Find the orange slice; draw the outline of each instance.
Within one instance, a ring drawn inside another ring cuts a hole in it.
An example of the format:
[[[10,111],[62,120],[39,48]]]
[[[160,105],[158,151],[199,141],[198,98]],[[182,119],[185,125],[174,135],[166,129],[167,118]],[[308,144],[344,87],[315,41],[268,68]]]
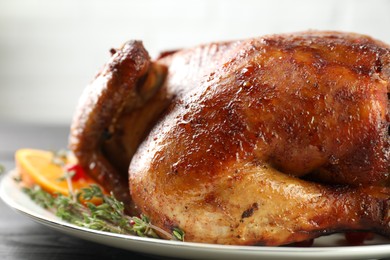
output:
[[[67,156],[64,161],[64,166],[61,166],[53,162],[54,153],[47,151],[31,149],[21,149],[16,152],[15,156],[17,168],[21,175],[22,183],[29,187],[35,184],[41,186],[42,189],[52,194],[57,192],[67,196],[69,195],[69,189],[68,184],[65,178],[66,168],[77,169],[76,159],[72,156]],[[82,188],[87,187],[91,184],[97,184],[94,180],[85,174],[81,174],[81,176],[77,176],[77,178],[72,178],[72,185],[74,193],[76,193]]]

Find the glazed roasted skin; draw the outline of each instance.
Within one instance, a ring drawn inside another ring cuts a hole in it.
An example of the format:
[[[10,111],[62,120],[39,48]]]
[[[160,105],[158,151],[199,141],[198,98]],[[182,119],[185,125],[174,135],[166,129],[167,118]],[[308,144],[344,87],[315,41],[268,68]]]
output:
[[[149,55],[140,42],[134,41],[126,44],[119,51],[111,49],[112,57],[109,61],[96,76],[94,80],[88,85],[80,99],[71,127],[69,142],[69,146],[78,159],[79,163],[89,175],[95,178],[105,189],[114,193],[116,197],[124,203],[129,214],[139,214],[130,197],[128,183],[128,167],[130,160],[150,125],[160,112],[166,102],[164,97],[156,93],[160,86],[166,72],[165,68],[151,63]]]
[[[151,111],[146,124],[141,124],[145,134],[132,142],[133,152],[128,154],[127,160],[131,161],[129,171],[129,185],[134,208],[148,216],[154,224],[168,231],[178,226],[185,231],[187,241],[228,244],[242,244],[283,245],[345,230],[369,230],[390,236],[389,195],[389,125],[390,51],[387,45],[362,35],[333,32],[305,32],[295,34],[275,35],[241,41],[210,44],[176,52],[153,62],[143,56],[153,66],[166,68],[167,73],[147,104],[140,105],[142,111]],[[76,154],[81,160],[87,149],[83,149],[84,128],[76,120],[75,127],[81,134],[73,134]],[[116,143],[126,147],[126,140],[113,131]],[[108,154],[107,144],[99,143],[96,147]],[[129,109],[132,118],[140,114],[136,109]],[[142,46],[129,43],[132,48],[143,50]],[[139,56],[131,54],[129,60],[140,60]],[[109,164],[115,164],[115,159],[108,159]],[[114,123],[108,119],[110,125],[118,125],[118,120]],[[92,115],[84,111],[85,119]],[[133,138],[127,132],[127,142]],[[159,109],[148,109],[150,105]]]

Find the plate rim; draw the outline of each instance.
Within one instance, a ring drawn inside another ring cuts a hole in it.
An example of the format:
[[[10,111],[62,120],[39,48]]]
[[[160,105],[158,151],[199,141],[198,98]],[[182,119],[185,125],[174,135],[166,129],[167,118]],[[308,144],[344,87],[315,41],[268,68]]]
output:
[[[224,245],[192,242],[186,242],[158,239],[121,234],[89,229],[71,224],[62,220],[50,212],[42,208],[46,212],[52,214],[53,219],[46,218],[41,214],[25,207],[7,193],[7,185],[12,185],[16,170],[14,169],[5,173],[0,176],[0,198],[4,201],[7,206],[39,223],[71,235],[74,232],[82,232],[78,235],[90,235],[124,241],[138,243],[147,244],[160,247],[173,247],[193,251],[212,251],[227,254],[234,253],[235,256],[242,254],[245,256],[256,256],[257,259],[264,254],[268,257],[285,257],[290,254],[297,254],[297,259],[312,258],[314,252],[316,259],[324,259],[332,257],[348,256],[349,259],[363,259],[367,257],[377,257],[390,256],[390,244],[383,244],[356,246],[340,246],[318,247],[314,246],[310,247],[278,247],[256,246]],[[149,253],[141,250],[127,249],[126,247],[109,244],[111,246],[143,253]],[[73,234],[84,239],[100,243],[95,239],[91,239]],[[28,199],[28,196],[19,189],[17,191]],[[177,256],[172,253],[165,256]],[[14,183],[15,188],[18,185]],[[316,255],[319,253],[323,255]]]

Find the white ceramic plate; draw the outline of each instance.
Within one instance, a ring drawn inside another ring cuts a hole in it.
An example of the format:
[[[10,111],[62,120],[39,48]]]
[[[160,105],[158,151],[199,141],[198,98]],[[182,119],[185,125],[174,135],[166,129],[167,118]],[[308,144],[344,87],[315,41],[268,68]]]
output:
[[[390,240],[385,239],[378,236],[368,242],[368,244],[361,246],[346,246],[342,235],[333,235],[320,238],[315,240],[314,246],[305,248],[291,247],[272,247],[250,246],[230,246],[184,242],[155,239],[110,233],[92,230],[72,225],[61,220],[51,213],[37,205],[25,194],[21,190],[18,185],[13,179],[14,173],[9,171],[2,179],[0,186],[0,197],[12,208],[22,213],[36,221],[64,233],[84,239],[111,246],[133,251],[149,254],[171,257],[176,257],[190,259],[297,259],[366,259],[390,257]]]

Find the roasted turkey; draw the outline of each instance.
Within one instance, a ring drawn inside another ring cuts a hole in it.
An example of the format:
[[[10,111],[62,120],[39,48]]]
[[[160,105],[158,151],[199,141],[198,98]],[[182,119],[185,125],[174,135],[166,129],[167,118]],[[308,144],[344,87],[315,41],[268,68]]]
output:
[[[112,51],[112,57],[84,92],[71,127],[70,146],[86,171],[126,204],[129,214],[144,213],[154,224],[169,232],[177,226],[186,232],[186,241],[243,245],[282,245],[348,230],[368,230],[390,237],[390,140],[389,136],[390,46],[367,36],[349,33],[308,31],[300,33],[265,36],[246,40],[206,44],[192,48],[165,53],[155,60],[151,59],[140,41],[131,41]]]

